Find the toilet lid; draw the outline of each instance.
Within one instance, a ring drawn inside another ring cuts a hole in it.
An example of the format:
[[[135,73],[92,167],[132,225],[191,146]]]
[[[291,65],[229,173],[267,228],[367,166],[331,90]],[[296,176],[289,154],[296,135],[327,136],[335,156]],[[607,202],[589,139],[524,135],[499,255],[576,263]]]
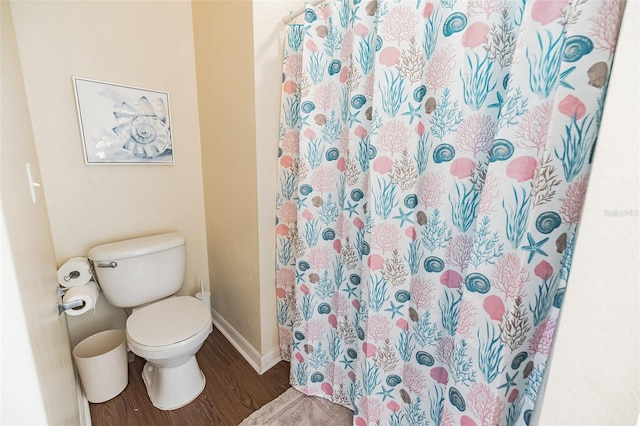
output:
[[[195,298],[188,296],[180,296],[162,300],[140,309],[131,314],[127,320],[126,326],[129,337],[139,344],[147,346],[164,346],[174,344],[192,337],[211,323],[211,316],[207,306]]]

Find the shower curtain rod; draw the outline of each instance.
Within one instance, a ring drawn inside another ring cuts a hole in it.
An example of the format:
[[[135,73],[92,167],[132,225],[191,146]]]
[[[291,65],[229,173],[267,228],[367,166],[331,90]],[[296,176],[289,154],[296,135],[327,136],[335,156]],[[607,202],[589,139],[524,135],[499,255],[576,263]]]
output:
[[[286,15],[282,17],[282,22],[286,25],[287,25],[293,21],[293,20],[304,12],[308,4],[315,6],[321,3],[326,0],[311,0],[313,1],[309,1],[305,2],[305,5],[299,7],[291,11]]]

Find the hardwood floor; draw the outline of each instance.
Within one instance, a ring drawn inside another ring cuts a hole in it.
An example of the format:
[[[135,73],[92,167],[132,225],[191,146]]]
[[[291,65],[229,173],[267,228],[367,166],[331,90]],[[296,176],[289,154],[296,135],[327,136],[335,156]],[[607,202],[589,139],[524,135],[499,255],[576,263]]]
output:
[[[118,425],[151,425],[155,426],[176,425],[224,425],[235,426],[252,413],[281,394],[289,387],[289,363],[282,361],[260,377],[216,328],[196,355],[199,364],[206,377],[206,385],[204,391],[191,403],[177,410],[163,411],[154,407],[150,401],[141,377],[144,360],[136,355],[134,362],[129,363],[129,382],[127,387],[121,394],[109,401],[98,404],[90,404],[91,421],[94,426]]]

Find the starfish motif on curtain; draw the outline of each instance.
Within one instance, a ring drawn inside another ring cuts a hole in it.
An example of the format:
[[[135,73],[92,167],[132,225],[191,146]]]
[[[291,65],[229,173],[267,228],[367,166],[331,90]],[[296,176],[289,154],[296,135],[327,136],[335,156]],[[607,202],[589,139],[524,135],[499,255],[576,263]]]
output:
[[[550,239],[548,237],[543,239],[538,242],[535,241],[532,235],[528,231],[527,235],[527,239],[530,244],[522,247],[522,250],[529,251],[529,255],[528,262],[530,264],[534,257],[536,253],[546,256],[548,256],[546,252],[542,250],[542,246]]]
[[[508,393],[512,386],[516,386],[516,384],[515,380],[518,373],[517,371],[513,377],[510,376],[508,372],[506,374],[506,383],[502,384],[496,388],[499,389],[505,388],[505,395],[506,397]]]
[[[409,111],[405,112],[400,115],[405,116],[409,116],[409,124],[413,123],[414,118],[421,119],[420,110],[421,105],[419,103],[414,109],[410,102],[408,105]]]

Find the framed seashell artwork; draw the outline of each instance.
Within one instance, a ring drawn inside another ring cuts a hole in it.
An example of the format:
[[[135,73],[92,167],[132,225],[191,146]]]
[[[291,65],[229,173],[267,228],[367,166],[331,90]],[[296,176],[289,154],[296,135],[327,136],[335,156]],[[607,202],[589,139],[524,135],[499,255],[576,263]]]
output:
[[[169,93],[156,90],[139,88],[120,84],[73,77],[73,82],[86,165],[115,164],[157,164],[174,165],[174,158],[169,109]]]

